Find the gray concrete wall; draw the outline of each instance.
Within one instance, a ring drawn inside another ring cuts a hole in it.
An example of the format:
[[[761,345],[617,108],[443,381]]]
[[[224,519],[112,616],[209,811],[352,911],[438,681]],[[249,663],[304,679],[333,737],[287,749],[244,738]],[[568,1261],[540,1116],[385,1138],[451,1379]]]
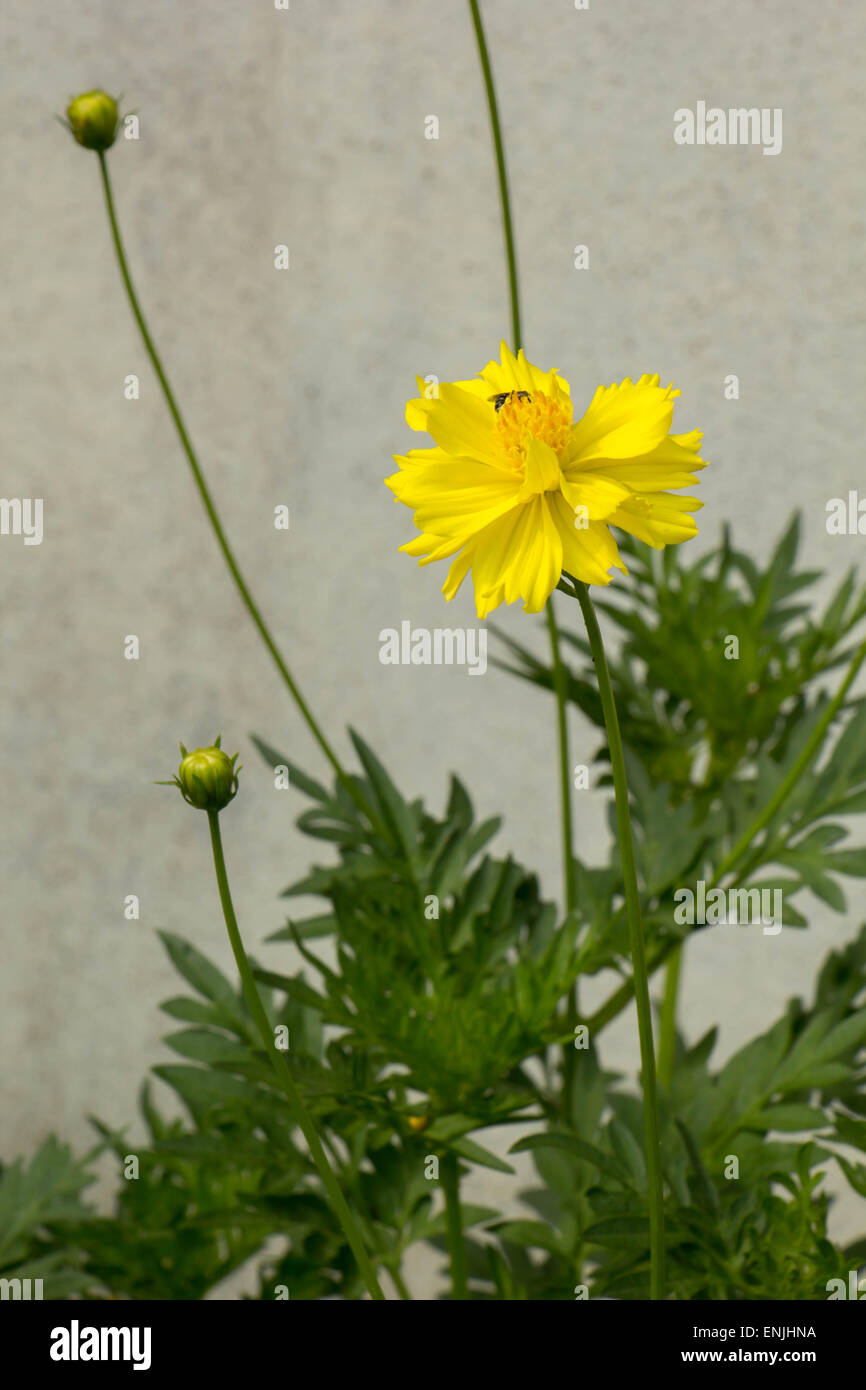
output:
[[[135,1088],[168,1030],[155,1005],[176,986],[153,929],[180,931],[228,965],[202,821],[152,780],[174,771],[178,738],[191,746],[218,731],[246,765],[243,792],[225,821],[238,909],[253,944],[282,922],[277,892],[305,867],[312,848],[294,832],[295,793],[277,794],[246,737],[257,730],[317,773],[323,766],[229,586],[123,296],[110,246],[95,157],[78,148],[52,118],[73,94],[96,84],[118,92],[140,119],[140,141],[121,141],[110,157],[134,276],[241,561],[315,708],[345,753],[350,720],[399,773],[403,786],[440,804],[450,768],[466,779],[482,812],[506,811],[501,843],[538,868],[550,893],[559,891],[553,720],[545,698],[491,670],[481,681],[447,669],[381,667],[377,633],[387,625],[475,624],[470,592],[444,609],[437,574],[396,553],[412,523],[381,485],[392,455],[413,443],[402,416],[416,373],[463,378],[485,363],[509,329],[497,194],[475,47],[465,4],[294,0],[286,13],[264,0],[134,4],[89,0],[35,6],[10,0],[3,15],[2,240],[6,310],[0,339],[5,496],[44,497],[44,544],[0,538],[3,944],[0,1094],[3,1155],[31,1147],[52,1129],[82,1144],[89,1111],[118,1123],[133,1118]],[[862,90],[863,11],[854,4],[781,0],[638,4],[486,3],[516,207],[528,355],[563,371],[577,400],[622,375],[657,371],[683,388],[678,421],[706,430],[701,546],[730,518],[739,544],[762,553],[795,505],[804,508],[806,556],[832,579],[863,557],[863,538],[827,535],[824,502],[862,483],[863,255]],[[718,1019],[725,1052],[770,1021],[790,992],[807,992],[816,962],[861,920],[855,887],[847,920],[814,903],[813,929],[773,939],[715,930],[689,948],[682,1020],[691,1035]],[[783,149],[677,147],[672,112],[697,103],[783,109]],[[590,859],[606,852],[602,799],[586,794],[579,804],[578,847]],[[610,1065],[634,1066],[633,1023],[622,1019],[606,1039]],[[511,633],[542,643],[538,624],[517,609],[497,616]],[[575,718],[576,761],[597,741]],[[273,530],[273,507],[291,506],[291,532]],[[123,898],[140,895],[141,921],[124,922]],[[274,244],[290,245],[291,270],[273,269]],[[126,374],[141,376],[141,399],[124,400]],[[576,243],[590,247],[590,270],[572,268]],[[142,659],[124,660],[123,638],[138,635]],[[728,373],[740,376],[740,401],[723,398]],[[439,116],[439,141],[423,138],[427,115]]]

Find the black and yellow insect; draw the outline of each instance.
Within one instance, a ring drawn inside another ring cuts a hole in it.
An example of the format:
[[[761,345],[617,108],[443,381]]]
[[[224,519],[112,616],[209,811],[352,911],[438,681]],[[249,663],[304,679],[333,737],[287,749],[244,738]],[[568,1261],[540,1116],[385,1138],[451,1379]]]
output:
[[[497,393],[487,398],[489,402],[494,404],[497,414],[510,398],[531,400],[531,394],[524,390],[516,390]]]

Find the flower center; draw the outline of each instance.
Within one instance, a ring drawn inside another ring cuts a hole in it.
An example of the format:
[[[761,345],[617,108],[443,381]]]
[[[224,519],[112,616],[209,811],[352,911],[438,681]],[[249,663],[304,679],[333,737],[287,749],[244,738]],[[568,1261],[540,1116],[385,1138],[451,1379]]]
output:
[[[522,466],[525,459],[527,435],[546,444],[558,454],[564,449],[569,439],[572,419],[569,405],[536,391],[531,394],[517,391],[510,393],[497,412],[496,429],[503,449],[515,466]]]

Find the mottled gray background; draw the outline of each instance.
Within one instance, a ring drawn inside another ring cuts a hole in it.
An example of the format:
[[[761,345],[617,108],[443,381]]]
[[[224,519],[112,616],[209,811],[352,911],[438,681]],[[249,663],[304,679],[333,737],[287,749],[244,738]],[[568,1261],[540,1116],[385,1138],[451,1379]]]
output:
[[[2,342],[3,495],[45,498],[45,543],[0,537],[3,936],[1,1154],[30,1149],[52,1129],[81,1146],[91,1111],[117,1124],[134,1119],[134,1091],[149,1064],[167,1057],[157,1003],[177,987],[153,929],[171,928],[230,963],[213,887],[204,820],[152,781],[174,770],[178,738],[191,746],[221,732],[246,765],[242,794],[224,820],[239,917],[255,946],[283,920],[276,893],[306,866],[312,848],[292,829],[299,796],[278,792],[247,740],[257,730],[317,774],[323,766],[229,585],[123,296],[110,246],[94,156],[78,148],[53,119],[73,94],[96,84],[120,93],[141,120],[140,142],[121,141],[110,158],[134,276],[243,566],[317,712],[346,754],[345,724],[357,725],[411,790],[440,805],[450,768],[462,774],[483,813],[506,811],[501,843],[538,868],[549,893],[559,892],[552,708],[544,697],[491,670],[481,681],[449,669],[381,667],[377,632],[387,625],[475,624],[468,590],[447,610],[438,592],[445,571],[420,570],[396,549],[411,533],[410,517],[380,485],[393,453],[413,442],[402,415],[416,372],[463,378],[484,364],[509,329],[497,193],[473,34],[462,1],[294,0],[286,13],[264,0],[119,4],[114,0],[9,1],[3,24],[2,243],[6,306]],[[837,580],[865,542],[826,535],[824,503],[862,482],[863,10],[855,4],[790,0],[633,3],[491,0],[485,5],[511,167],[529,356],[560,368],[581,401],[601,382],[654,370],[683,388],[677,426],[706,430],[701,546],[730,518],[740,545],[762,552],[795,506],[804,508],[807,558]],[[847,919],[814,902],[813,929],[772,938],[720,928],[689,947],[682,1014],[690,1036],[718,1020],[724,1052],[769,1023],[789,993],[808,992],[816,961],[861,920],[855,886]],[[697,102],[784,108],[784,150],[774,159],[753,148],[677,148],[673,111]],[[606,852],[602,798],[585,792],[578,803],[578,846],[590,860]],[[633,1020],[625,1016],[603,1039],[608,1064],[634,1067]],[[515,634],[541,642],[537,623],[516,609],[502,619]],[[574,719],[575,762],[588,759],[597,739]],[[835,1229],[859,1235],[862,1216],[847,1199]],[[482,1174],[469,1190],[493,1197],[510,1182]],[[291,506],[291,532],[273,530],[275,504]],[[290,245],[291,271],[273,269],[274,244]],[[123,898],[140,895],[141,921],[124,921]],[[573,270],[574,244],[590,246],[590,270]],[[430,1261],[420,1255],[410,1277],[427,1290]],[[140,374],[141,400],[124,400],[126,374]],[[726,374],[740,376],[740,401],[722,398]],[[139,636],[141,660],[123,660],[123,638]],[[426,115],[439,116],[440,140],[424,139]]]

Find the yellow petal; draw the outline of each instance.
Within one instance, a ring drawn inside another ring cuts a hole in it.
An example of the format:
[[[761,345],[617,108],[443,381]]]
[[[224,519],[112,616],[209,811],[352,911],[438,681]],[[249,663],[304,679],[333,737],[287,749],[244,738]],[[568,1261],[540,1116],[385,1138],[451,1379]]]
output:
[[[416,376],[416,383],[420,396],[407,402],[405,417],[411,429],[418,431],[427,431],[427,415],[438,397],[438,385],[433,382],[428,382],[420,376]]]
[[[443,538],[476,533],[517,504],[521,488],[521,479],[515,474],[506,475],[476,462],[463,460],[460,468],[449,473],[446,481],[437,469],[433,476],[422,470],[400,475],[403,480],[399,490],[394,489],[400,500],[415,511],[415,525],[421,530],[431,532]]]
[[[625,530],[653,548],[659,549],[668,544],[678,544],[697,535],[698,528],[690,513],[701,508],[704,504],[697,499],[666,493],[656,493],[647,496],[635,495],[620,507],[609,519],[610,524]]]
[[[598,388],[586,414],[573,426],[571,444],[567,457],[569,463],[586,463],[592,460],[631,458],[649,453],[660,444],[669,431],[672,421],[674,392],[671,387],[664,389],[658,385],[658,376],[642,376],[636,384],[627,377],[622,383]]]
[[[503,577],[505,602],[512,603],[519,597],[524,598],[524,612],[539,612],[558,582],[562,569],[562,540],[551,513],[550,502],[556,494],[538,496],[522,508],[519,524],[514,533],[510,561]]]
[[[462,537],[454,538],[443,538],[427,532],[400,547],[401,552],[419,558],[419,566],[422,567],[453,555],[465,543]]]
[[[501,585],[526,532],[533,524],[532,507],[521,505],[486,528],[483,533],[475,538],[472,571],[476,595],[491,591]]]
[[[496,418],[495,411],[489,403],[452,384],[445,383],[440,386],[439,398],[427,414],[427,429],[436,444],[450,454],[465,456],[484,461],[504,471],[509,471],[502,454],[495,428]]]
[[[450,601],[454,598],[471,566],[473,552],[471,546],[467,546],[451,565],[442,592],[446,599]]]
[[[615,567],[626,573],[626,568],[619,555],[616,544],[606,524],[591,521],[586,528],[576,526],[574,515],[563,498],[559,498],[553,503],[552,512],[561,539],[563,556],[562,568],[569,574],[585,583],[592,583],[606,585],[610,583],[609,570]]]
[[[651,451],[638,457],[622,460],[596,459],[591,466],[592,472],[618,481],[639,492],[646,492],[696,485],[698,480],[693,473],[704,468],[707,462],[697,454],[703,434],[697,430],[682,436],[668,435]],[[564,475],[576,482],[583,476],[580,464],[563,463]]]
[[[632,494],[632,490],[620,481],[604,474],[589,472],[572,474],[572,481],[564,478],[561,487],[561,492],[572,509],[573,517],[577,514],[577,508],[585,508],[585,515],[588,520],[593,521],[606,519]]]
[[[550,446],[532,436],[528,436],[526,442],[526,453],[522,497],[558,489],[561,476],[558,457]]]

